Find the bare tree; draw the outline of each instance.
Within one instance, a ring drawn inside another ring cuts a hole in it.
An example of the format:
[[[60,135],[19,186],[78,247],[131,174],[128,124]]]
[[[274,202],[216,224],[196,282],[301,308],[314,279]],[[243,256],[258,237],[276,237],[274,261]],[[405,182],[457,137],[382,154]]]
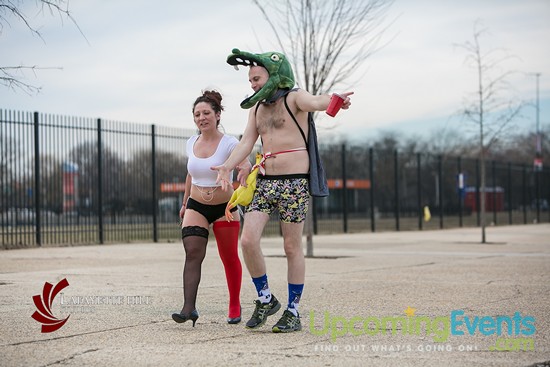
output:
[[[477,87],[474,95],[466,98],[465,107],[461,112],[464,117],[477,125],[479,134],[479,153],[481,186],[480,211],[482,235],[481,242],[486,244],[486,159],[489,151],[494,144],[513,128],[513,124],[519,116],[524,104],[522,101],[503,95],[510,89],[509,78],[514,72],[499,70],[503,62],[509,59],[509,55],[503,54],[502,50],[494,49],[483,53],[480,41],[481,37],[486,33],[487,29],[480,29],[480,22],[476,21],[474,25],[473,40],[457,45],[467,51],[466,64],[477,71]]]
[[[325,93],[336,87],[346,83],[378,48],[383,34],[387,27],[383,26],[384,17],[394,0],[370,0],[366,1],[334,0],[310,0],[271,2],[263,2],[259,0],[253,0],[260,10],[276,36],[279,47],[292,60],[298,84],[313,94]],[[270,12],[270,6],[274,11]]]
[[[322,94],[343,85],[355,75],[354,82],[360,79],[356,74],[369,56],[378,49],[382,36],[387,28],[384,24],[385,15],[394,0],[289,0],[274,2],[253,0],[274,32],[279,46],[292,62],[298,85],[313,94]],[[312,240],[313,228],[311,214],[306,218],[307,245],[306,256],[313,257],[313,245]],[[313,208],[313,200],[310,199],[310,208]]]
[[[36,73],[37,70],[54,69],[62,69],[59,67],[41,67],[37,65],[18,65],[14,66],[0,66],[0,84],[8,88],[15,90],[21,90],[29,94],[38,93],[41,88],[23,81],[26,72]],[[13,18],[17,21],[24,23],[34,36],[38,37],[44,41],[42,34],[39,29],[31,23],[28,16],[24,14],[22,8],[24,0],[0,0],[0,36],[5,26],[10,26],[10,19]],[[84,38],[85,37],[72,15],[69,9],[69,2],[65,0],[39,0],[35,2],[37,3],[38,12],[49,12],[53,17],[56,13],[62,21],[67,19],[75,25]]]

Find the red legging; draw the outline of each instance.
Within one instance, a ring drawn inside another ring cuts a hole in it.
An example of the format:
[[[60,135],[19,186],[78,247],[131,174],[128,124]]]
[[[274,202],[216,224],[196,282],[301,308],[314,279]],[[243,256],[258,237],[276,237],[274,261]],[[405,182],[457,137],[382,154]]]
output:
[[[229,307],[228,318],[234,318],[240,316],[241,312],[240,299],[240,293],[242,278],[242,268],[238,253],[238,240],[240,225],[239,221],[218,221],[213,223],[213,230],[216,240],[219,254],[225,269],[226,276],[229,293]]]

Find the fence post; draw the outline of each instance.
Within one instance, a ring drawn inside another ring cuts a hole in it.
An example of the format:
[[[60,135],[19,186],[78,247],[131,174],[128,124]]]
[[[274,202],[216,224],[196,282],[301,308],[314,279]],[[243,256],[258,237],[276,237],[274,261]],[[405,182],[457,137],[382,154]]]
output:
[[[508,185],[508,196],[507,194],[508,200],[508,224],[512,224],[513,221],[512,216],[512,163],[508,161],[508,173],[507,177]]]
[[[400,208],[399,197],[400,199],[399,190],[399,184],[398,155],[398,151],[396,148],[394,151],[394,179],[395,201],[395,219],[396,231],[400,231],[400,217],[399,219]]]
[[[437,181],[439,197],[438,199],[439,205],[440,229],[443,229],[444,225],[443,220],[444,222],[444,209],[443,198],[444,198],[442,185],[443,179],[442,157],[440,154],[438,157],[438,183]]]
[[[314,257],[313,248],[313,236],[316,232],[315,222],[316,220],[314,203],[315,199],[311,194],[308,198],[309,209],[305,219],[304,226],[304,232],[306,235],[306,252],[305,256],[309,258]],[[279,222],[279,234],[282,238],[282,227]]]
[[[97,183],[98,187],[98,202],[97,206],[98,214],[98,229],[99,243],[102,244],[104,243],[103,210],[103,198],[102,191],[103,193],[102,176],[102,121],[98,117],[97,122],[97,161],[98,179]]]
[[[535,175],[535,206],[537,213],[537,224],[540,223],[540,184],[541,178],[540,178],[542,171],[541,169],[535,167],[534,171]]]
[[[155,243],[158,242],[158,229],[157,206],[158,208],[157,199],[157,191],[156,168],[156,156],[155,133],[155,126],[153,123],[151,126],[151,149],[152,155],[151,153],[152,165],[152,193],[153,215],[153,240]]]
[[[548,188],[547,195],[547,201],[550,200],[550,170],[546,170],[546,187]],[[548,220],[550,223],[550,208],[548,207],[547,206],[548,214]]]
[[[417,200],[418,226],[419,230],[423,230],[423,212],[422,201],[421,168],[421,157],[420,153],[416,153],[417,163]]]
[[[477,224],[478,228],[481,224],[481,220],[480,211],[481,210],[480,205],[480,163],[479,159],[476,159],[476,206]]]
[[[318,233],[318,227],[317,208],[317,203],[316,205],[317,199],[314,197],[312,197],[311,200],[311,209],[313,216],[312,215],[313,223],[313,234],[317,235]]]
[[[527,224],[527,202],[526,204],[527,198],[527,169],[526,165],[523,165],[522,186],[522,196],[523,210],[524,224]]]
[[[465,191],[465,187],[460,188],[460,182],[457,182],[458,201],[459,219],[459,228],[463,227],[463,209],[462,200],[463,194]],[[462,173],[462,162],[461,157],[457,157],[457,168],[458,172],[457,181],[459,181]],[[464,181],[462,181],[463,183],[464,185]]]
[[[347,205],[347,183],[346,174],[347,176],[346,167],[346,145],[342,144],[341,152],[342,170],[342,194],[343,200],[342,198],[343,210],[343,229],[344,233],[348,233],[348,218],[347,214],[348,210]]]
[[[374,232],[376,228],[375,223],[376,218],[375,214],[374,195],[375,188],[374,181],[375,183],[374,170],[374,159],[373,154],[374,156],[373,147],[369,148],[369,167],[370,189],[370,207],[371,227],[371,231]]]
[[[497,224],[497,193],[496,172],[496,163],[493,159],[492,164],[492,173],[493,193],[493,220],[495,227]]]
[[[34,114],[34,159],[34,184],[35,218],[35,239],[38,246],[42,245],[41,231],[40,208],[41,204],[40,185],[40,165],[39,134],[39,113],[35,111]]]

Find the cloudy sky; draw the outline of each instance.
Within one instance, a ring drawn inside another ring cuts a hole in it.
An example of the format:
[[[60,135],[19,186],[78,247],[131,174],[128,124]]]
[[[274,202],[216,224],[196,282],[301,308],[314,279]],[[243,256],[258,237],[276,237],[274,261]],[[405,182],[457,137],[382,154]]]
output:
[[[45,69],[23,75],[25,82],[41,87],[40,93],[31,95],[0,86],[0,109],[40,112],[188,128],[193,128],[191,105],[202,89],[215,88],[222,92],[226,108],[221,120],[227,132],[237,134],[244,130],[248,112],[239,108],[240,101],[250,92],[246,68],[236,71],[224,62],[233,47],[252,52],[264,52],[276,49],[275,40],[259,10],[249,0],[207,0],[202,2],[166,1],[155,3],[139,0],[121,0],[113,1],[85,0],[70,2],[70,9],[84,35],[69,21],[47,12],[38,12],[34,1],[27,2],[22,9],[32,25],[40,30],[43,40],[34,35],[21,23],[10,17],[0,33],[0,66],[35,65]],[[534,72],[540,73],[540,121],[546,127],[550,122],[550,0],[413,0],[395,0],[387,19],[391,24],[385,35],[386,45],[369,59],[354,81],[352,107],[333,118],[321,117],[318,125],[332,126],[331,133],[354,136],[392,130],[407,134],[432,132],[446,127],[454,128],[463,124],[454,114],[463,106],[463,99],[476,90],[476,73],[465,64],[465,51],[456,45],[472,40],[474,22],[479,19],[488,32],[481,39],[482,48],[487,51],[497,49],[513,56],[500,66],[517,72],[511,80],[517,98],[533,103],[536,91]],[[524,129],[535,129],[535,107],[527,106],[520,124]]]

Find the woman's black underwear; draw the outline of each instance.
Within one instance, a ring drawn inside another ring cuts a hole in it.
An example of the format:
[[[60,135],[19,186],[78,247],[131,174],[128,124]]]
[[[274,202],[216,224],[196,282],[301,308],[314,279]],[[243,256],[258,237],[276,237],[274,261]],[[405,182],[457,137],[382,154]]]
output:
[[[191,198],[188,198],[186,209],[191,209],[196,211],[205,217],[209,224],[213,223],[216,220],[225,216],[225,210],[228,203],[224,203],[215,205],[209,205],[201,203]],[[239,209],[235,207],[229,211],[234,212]]]

